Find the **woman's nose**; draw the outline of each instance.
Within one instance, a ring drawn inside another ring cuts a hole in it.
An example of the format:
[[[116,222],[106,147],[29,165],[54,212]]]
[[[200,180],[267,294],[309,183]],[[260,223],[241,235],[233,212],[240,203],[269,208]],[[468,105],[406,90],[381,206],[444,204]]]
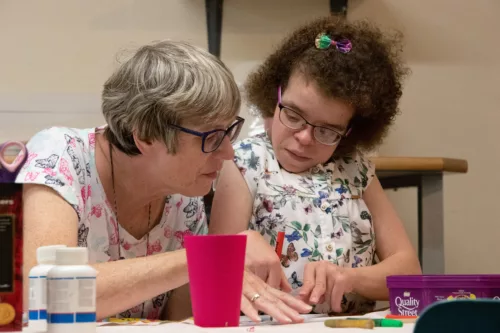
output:
[[[306,124],[303,128],[294,133],[295,138],[299,141],[300,144],[306,146],[311,144],[314,143],[314,133],[313,135],[314,128],[311,126]]]
[[[216,151],[218,155],[217,157],[218,157],[224,160],[233,160],[234,158],[234,150],[232,145],[229,139],[229,137],[225,136],[220,146]]]

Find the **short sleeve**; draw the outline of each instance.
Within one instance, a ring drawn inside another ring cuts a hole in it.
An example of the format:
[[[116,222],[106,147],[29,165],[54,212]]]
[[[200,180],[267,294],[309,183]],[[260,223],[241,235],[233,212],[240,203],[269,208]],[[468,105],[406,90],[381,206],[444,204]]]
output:
[[[363,194],[375,176],[375,166],[373,162],[366,156],[359,152],[357,152],[349,156],[346,156],[337,158],[338,168],[342,170],[344,174],[348,177],[350,185],[356,188],[360,194]]]
[[[247,184],[252,197],[255,197],[259,180],[261,177],[266,164],[266,149],[264,141],[248,138],[250,139],[245,139],[239,142],[234,145],[234,161],[245,180]]]
[[[88,172],[83,154],[85,150],[85,145],[75,132],[69,129],[55,127],[41,131],[34,135],[27,144],[28,157],[24,165],[21,169],[16,179],[16,183],[29,184],[38,184],[47,186],[53,189],[74,208],[78,215],[83,211],[82,191],[85,187],[86,180]]]
[[[375,164],[367,157],[363,155],[360,155],[360,173],[361,175],[365,175],[364,179],[366,179],[363,183],[362,181],[363,191],[365,191],[366,190],[375,176],[376,174]]]

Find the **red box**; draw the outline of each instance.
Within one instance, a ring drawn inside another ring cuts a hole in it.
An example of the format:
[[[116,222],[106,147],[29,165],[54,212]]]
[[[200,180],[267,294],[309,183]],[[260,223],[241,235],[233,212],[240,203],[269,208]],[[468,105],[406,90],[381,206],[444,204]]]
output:
[[[3,159],[3,148],[0,144],[0,332],[4,332],[21,331],[23,324],[23,278],[22,273],[23,255],[23,220],[22,197],[22,184],[15,184],[15,172],[10,171],[5,168],[5,162]],[[7,165],[8,168],[13,165]]]
[[[13,331],[22,331],[23,299],[22,264],[22,251],[23,245],[22,226],[22,184],[12,184],[0,183],[0,332]]]

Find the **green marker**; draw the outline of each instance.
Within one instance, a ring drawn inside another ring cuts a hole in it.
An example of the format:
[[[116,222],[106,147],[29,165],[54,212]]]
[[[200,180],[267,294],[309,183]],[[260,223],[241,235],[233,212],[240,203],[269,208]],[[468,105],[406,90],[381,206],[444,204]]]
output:
[[[368,319],[373,321],[375,327],[403,327],[403,322],[399,320],[389,319],[380,319],[360,318],[346,318],[349,320],[353,320]]]

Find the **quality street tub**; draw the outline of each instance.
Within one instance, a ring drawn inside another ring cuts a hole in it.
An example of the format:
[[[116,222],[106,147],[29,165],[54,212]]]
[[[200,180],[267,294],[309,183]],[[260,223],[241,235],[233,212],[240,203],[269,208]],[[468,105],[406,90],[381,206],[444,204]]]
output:
[[[500,300],[500,275],[409,275],[405,276],[391,276],[387,277],[387,285],[389,292],[390,310],[393,315],[417,316],[429,305],[435,302],[456,299],[472,299],[481,298],[496,299]]]

